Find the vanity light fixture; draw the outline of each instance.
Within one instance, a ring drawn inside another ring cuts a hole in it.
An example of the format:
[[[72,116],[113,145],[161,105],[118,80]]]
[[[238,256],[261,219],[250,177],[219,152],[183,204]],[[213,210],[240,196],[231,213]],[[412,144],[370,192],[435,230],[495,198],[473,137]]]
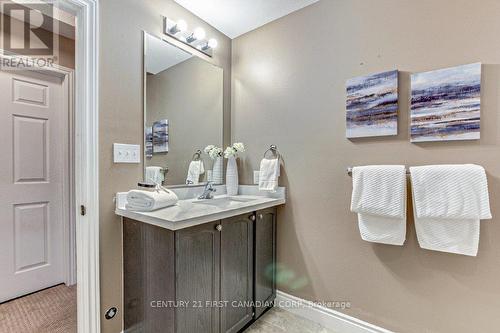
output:
[[[209,56],[212,56],[213,49],[217,47],[218,43],[216,39],[212,38],[206,40],[206,33],[204,29],[200,27],[198,27],[191,32],[187,30],[187,24],[184,20],[180,19],[176,21],[170,19],[164,16],[164,33],[176,39],[181,42],[194,48]]]
[[[181,19],[176,22],[174,22],[175,24],[171,27],[169,29],[170,34],[174,35],[180,32],[185,32],[187,29],[187,22]]]
[[[199,46],[198,48],[203,51],[206,51],[210,49],[215,49],[218,45],[217,39],[211,38],[204,44]]]

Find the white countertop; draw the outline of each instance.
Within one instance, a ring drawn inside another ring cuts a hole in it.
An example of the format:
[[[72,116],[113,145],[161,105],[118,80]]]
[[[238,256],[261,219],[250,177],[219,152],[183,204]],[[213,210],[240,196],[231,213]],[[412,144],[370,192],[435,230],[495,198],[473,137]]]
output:
[[[140,212],[127,210],[125,207],[126,202],[123,201],[123,193],[117,194],[117,198],[122,197],[117,202],[115,213],[120,216],[125,217],[171,230],[177,230],[238,215],[252,212],[258,210],[280,205],[285,204],[285,189],[281,188],[275,193],[267,193],[259,192],[256,186],[240,186],[239,195],[235,196],[229,196],[224,193],[215,197],[211,200],[199,200],[195,198],[186,198],[180,201],[174,206],[168,207],[150,212]],[[222,202],[224,198],[235,198],[229,202]],[[186,193],[178,193],[180,198]],[[224,191],[218,190],[219,193]]]

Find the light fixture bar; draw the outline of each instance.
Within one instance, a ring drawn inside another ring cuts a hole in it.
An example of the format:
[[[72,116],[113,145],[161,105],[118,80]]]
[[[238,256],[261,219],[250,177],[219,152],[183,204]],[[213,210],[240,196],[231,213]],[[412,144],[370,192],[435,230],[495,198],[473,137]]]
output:
[[[164,34],[165,34],[187,45],[208,56],[212,57],[213,51],[217,46],[217,40],[213,38],[205,39],[206,35],[205,30],[200,27],[195,28],[193,31],[189,31],[187,23],[183,20],[179,19],[180,20],[175,21],[166,17],[163,18],[164,24]]]

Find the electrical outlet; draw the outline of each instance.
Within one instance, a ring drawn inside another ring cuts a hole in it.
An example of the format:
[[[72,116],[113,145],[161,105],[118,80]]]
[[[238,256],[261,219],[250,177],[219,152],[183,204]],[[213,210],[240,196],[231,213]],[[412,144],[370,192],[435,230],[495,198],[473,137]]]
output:
[[[113,145],[114,163],[141,163],[140,152],[140,145],[122,144],[114,143]]]

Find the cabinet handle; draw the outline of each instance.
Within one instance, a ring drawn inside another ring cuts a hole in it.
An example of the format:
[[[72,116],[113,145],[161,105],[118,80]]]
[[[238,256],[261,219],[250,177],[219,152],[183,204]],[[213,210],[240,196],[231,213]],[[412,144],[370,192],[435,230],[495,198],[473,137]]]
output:
[[[259,219],[262,220],[263,219],[263,215],[261,214],[259,214]]]
[[[216,226],[216,230],[221,231],[222,229],[222,225],[220,224]]]
[[[254,216],[253,214],[249,216],[249,218],[251,221],[255,221],[256,219],[255,214]]]

